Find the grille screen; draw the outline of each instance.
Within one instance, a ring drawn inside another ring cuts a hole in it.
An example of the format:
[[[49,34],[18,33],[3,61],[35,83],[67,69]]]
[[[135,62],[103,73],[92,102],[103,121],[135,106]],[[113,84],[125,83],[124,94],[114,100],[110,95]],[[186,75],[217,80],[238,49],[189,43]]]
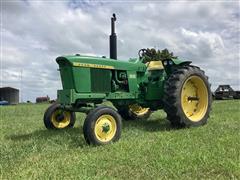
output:
[[[111,74],[110,76],[111,71],[109,70],[101,69],[97,69],[91,68],[91,90],[92,92],[101,93],[110,92],[111,90]]]

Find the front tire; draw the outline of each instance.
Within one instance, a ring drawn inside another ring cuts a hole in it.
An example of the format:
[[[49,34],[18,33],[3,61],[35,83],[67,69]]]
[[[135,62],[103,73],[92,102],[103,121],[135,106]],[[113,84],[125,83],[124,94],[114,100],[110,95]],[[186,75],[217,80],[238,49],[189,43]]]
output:
[[[45,112],[43,120],[44,122],[45,127],[48,129],[59,129],[70,128],[74,126],[76,118],[76,116],[74,112],[72,112],[65,110],[61,109],[60,104],[56,103],[55,103],[48,107],[48,108]]]
[[[121,135],[122,124],[122,120],[120,115],[112,108],[105,106],[100,106],[90,111],[90,112],[87,116],[84,123],[83,128],[84,137],[86,141],[88,144],[99,145],[109,144],[109,143],[118,141]]]
[[[200,68],[193,66],[183,66],[175,70],[170,76],[165,83],[164,92],[164,109],[167,114],[167,118],[173,126],[183,127],[198,126],[206,124],[208,119],[211,108],[212,100],[212,94],[210,89],[210,85],[208,81],[208,78]]]

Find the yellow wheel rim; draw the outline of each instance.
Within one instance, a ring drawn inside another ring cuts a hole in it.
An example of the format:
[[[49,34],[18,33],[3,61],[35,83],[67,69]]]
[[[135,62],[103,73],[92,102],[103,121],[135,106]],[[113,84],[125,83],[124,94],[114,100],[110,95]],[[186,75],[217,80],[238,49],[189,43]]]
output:
[[[70,123],[71,119],[71,113],[69,111],[65,111],[58,109],[57,110],[53,112],[51,119],[51,121],[54,126],[55,127],[60,129],[63,128],[67,127]]]
[[[99,117],[96,122],[95,125],[94,131],[97,139],[102,142],[107,142],[112,140],[115,135],[117,130],[117,126],[116,121],[114,117],[110,115],[103,115]]]
[[[134,105],[129,105],[129,107],[130,111],[137,115],[138,116],[140,116],[146,114],[149,110],[149,108],[144,108],[137,104],[132,104]]]
[[[181,95],[181,105],[184,112],[187,117],[192,121],[197,122],[201,120],[205,115],[207,111],[208,105],[208,90],[205,83],[200,77],[196,76],[192,76],[188,78],[183,85]]]

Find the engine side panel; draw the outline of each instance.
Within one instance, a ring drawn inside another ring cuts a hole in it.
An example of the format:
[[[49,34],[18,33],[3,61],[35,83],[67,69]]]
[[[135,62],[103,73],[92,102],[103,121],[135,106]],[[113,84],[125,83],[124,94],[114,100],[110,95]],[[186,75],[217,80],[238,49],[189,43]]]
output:
[[[110,70],[104,69],[98,69],[92,68],[90,69],[91,83],[91,92],[96,93],[107,93],[111,92],[111,79],[112,75]]]

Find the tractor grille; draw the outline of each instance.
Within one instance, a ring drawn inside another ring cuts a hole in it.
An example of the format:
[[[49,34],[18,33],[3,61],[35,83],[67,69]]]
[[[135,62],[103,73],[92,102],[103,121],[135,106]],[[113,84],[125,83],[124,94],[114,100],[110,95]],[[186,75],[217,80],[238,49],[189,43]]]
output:
[[[91,68],[91,91],[97,93],[103,93],[110,92],[111,90],[111,72],[110,70],[102,69],[97,69]]]

